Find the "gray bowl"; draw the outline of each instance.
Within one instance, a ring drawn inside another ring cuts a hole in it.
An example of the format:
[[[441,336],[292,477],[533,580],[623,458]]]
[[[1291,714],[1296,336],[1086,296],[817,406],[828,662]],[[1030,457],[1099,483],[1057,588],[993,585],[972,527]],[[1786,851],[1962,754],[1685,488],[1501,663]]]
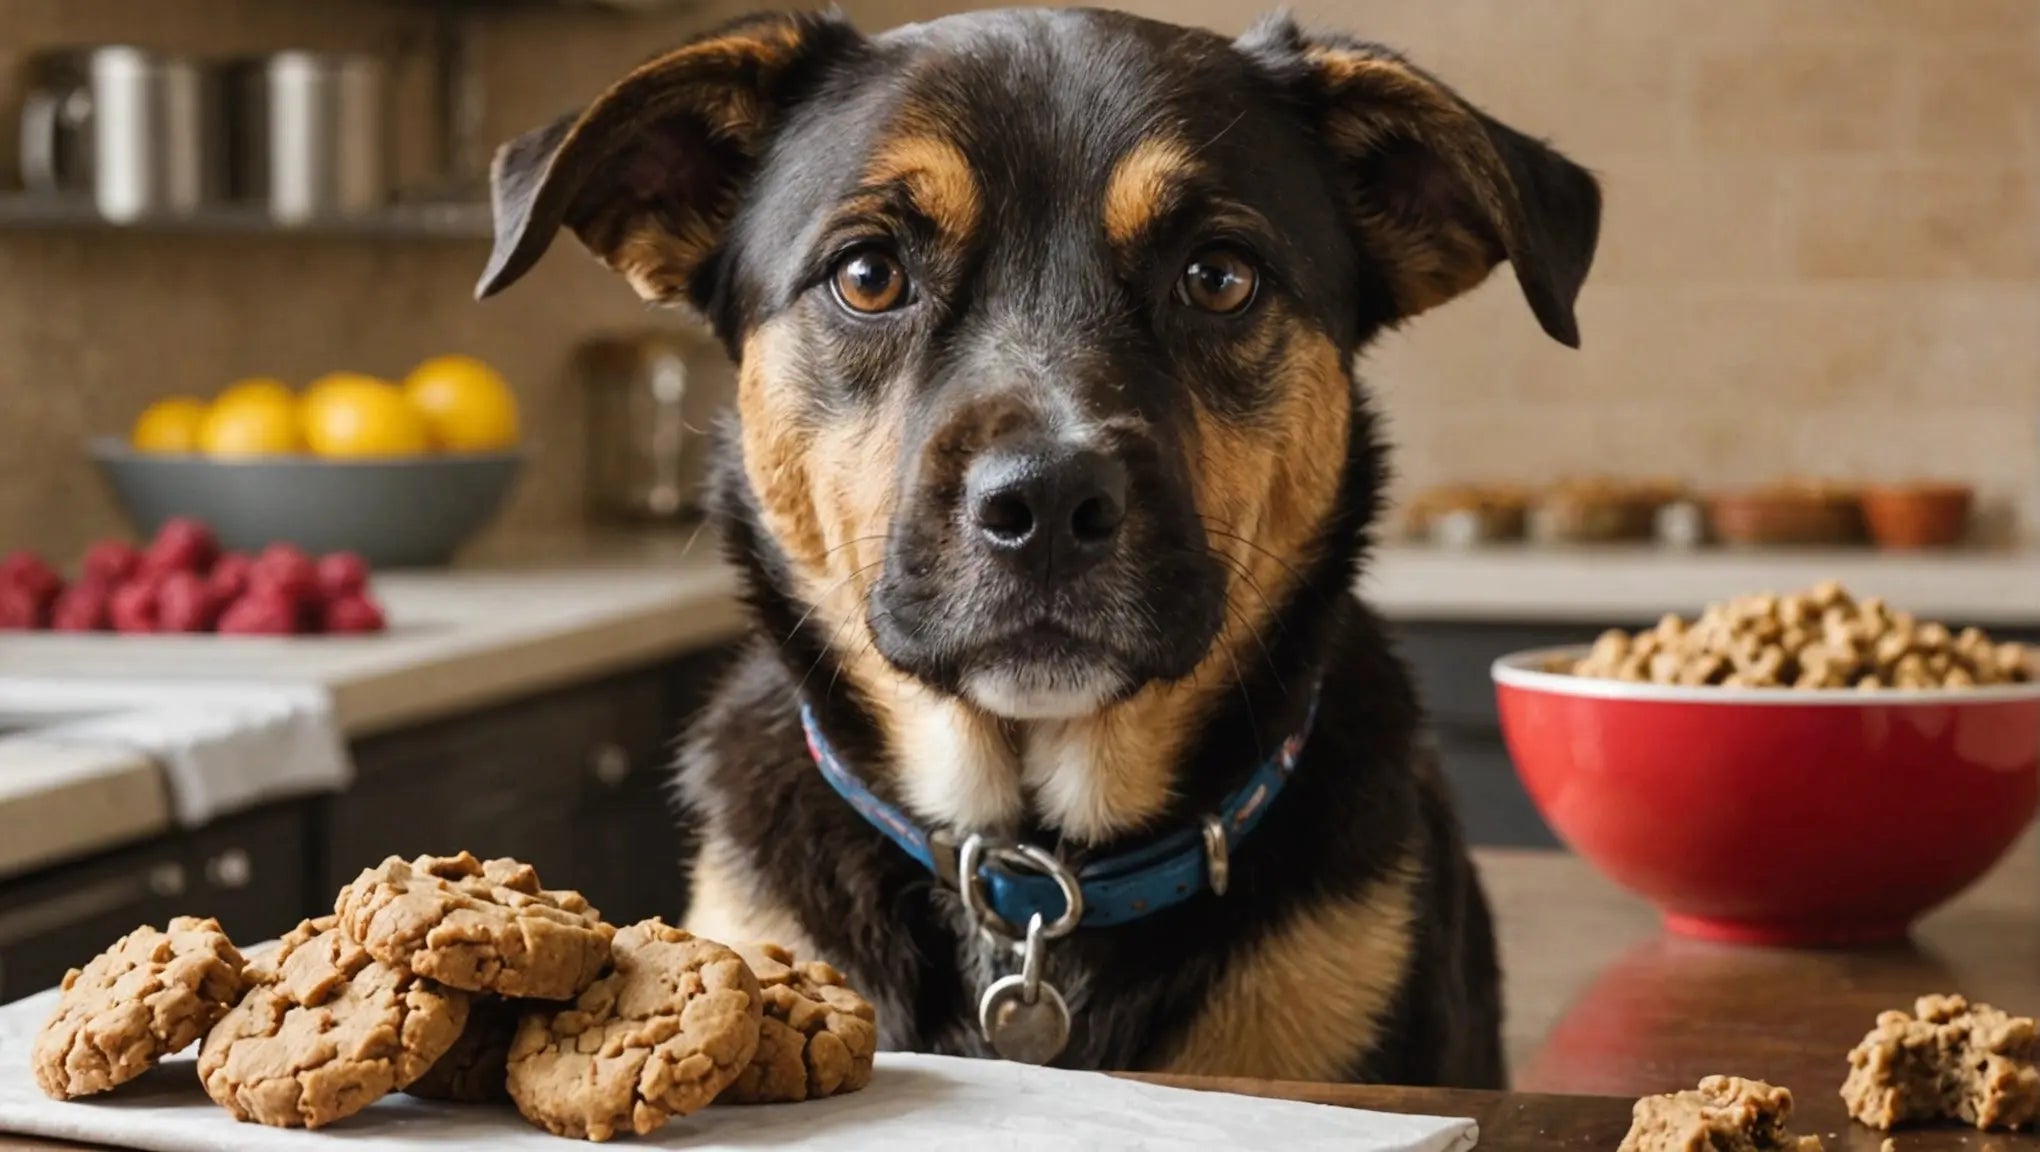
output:
[[[252,552],[274,542],[290,542],[313,554],[352,549],[377,568],[442,566],[496,514],[526,458],[519,452],[421,457],[398,460],[337,461],[305,457],[217,460],[199,456],[138,453],[119,440],[107,438],[92,443],[92,454],[137,532],[147,538],[172,516],[194,517],[208,524],[227,549]]]

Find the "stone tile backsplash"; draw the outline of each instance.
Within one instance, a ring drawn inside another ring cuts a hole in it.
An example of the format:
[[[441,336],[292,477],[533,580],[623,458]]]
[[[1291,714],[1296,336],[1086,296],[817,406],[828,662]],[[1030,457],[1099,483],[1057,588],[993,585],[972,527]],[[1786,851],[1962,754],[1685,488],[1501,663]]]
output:
[[[1391,42],[1505,121],[1553,140],[1604,177],[1608,201],[1601,256],[1580,307],[1585,348],[1569,352],[1542,337],[1505,269],[1465,300],[1415,321],[1371,352],[1363,369],[1389,418],[1401,489],[1469,477],[1530,480],[1591,471],[1678,476],[1720,485],[1794,474],[1964,478],[1979,485],[2001,521],[2040,525],[2040,7],[2029,0],[1305,0],[1299,17]],[[0,232],[0,541],[68,553],[120,524],[82,454],[87,435],[119,432],[148,399],[262,371],[300,380],[336,366],[391,373],[436,350],[471,350],[505,366],[527,405],[538,460],[500,527],[508,535],[569,527],[582,516],[583,426],[566,363],[575,340],[594,331],[656,323],[623,286],[565,242],[519,289],[480,307],[468,295],[485,244]],[[12,109],[22,56],[40,45],[121,40],[207,50],[388,47],[420,33],[420,6],[367,0],[1,0],[0,105]],[[515,11],[490,19],[483,46],[492,140],[572,108],[640,58],[743,5],[715,3],[647,21],[568,11]],[[1228,0],[1130,0],[1134,10],[1237,32],[1251,14]],[[869,30],[951,7],[928,0],[851,0],[843,6]],[[427,156],[420,82],[402,87],[417,112],[405,133],[410,172]],[[14,154],[12,115],[0,116],[0,157]]]

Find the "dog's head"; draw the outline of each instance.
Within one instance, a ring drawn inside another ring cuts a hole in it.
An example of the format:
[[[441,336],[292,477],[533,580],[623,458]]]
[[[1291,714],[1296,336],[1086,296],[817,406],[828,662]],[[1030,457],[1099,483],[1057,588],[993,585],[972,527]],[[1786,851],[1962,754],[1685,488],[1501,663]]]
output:
[[[1002,11],[953,17],[868,38],[830,16],[763,16],[740,21],[641,66],[579,113],[505,146],[496,160],[497,247],[479,290],[489,295],[523,275],[564,225],[648,299],[694,306],[739,357],[740,458],[725,499],[774,587],[878,708],[908,695],[984,723],[1073,721],[1185,691],[1259,635],[1309,571],[1349,573],[1380,468],[1349,365],[1376,332],[1467,291],[1507,259],[1538,322],[1557,340],[1577,343],[1572,305],[1595,246],[1599,198],[1590,176],[1549,149],[1495,122],[1387,49],[1268,21],[1237,41],[1108,12]]]

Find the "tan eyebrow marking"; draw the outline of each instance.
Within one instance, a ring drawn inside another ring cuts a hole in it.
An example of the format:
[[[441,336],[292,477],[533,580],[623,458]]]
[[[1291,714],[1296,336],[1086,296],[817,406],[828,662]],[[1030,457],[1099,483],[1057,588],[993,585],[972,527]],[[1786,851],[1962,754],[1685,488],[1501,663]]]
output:
[[[926,135],[905,135],[888,141],[875,153],[865,173],[866,186],[902,185],[918,210],[932,221],[947,238],[957,241],[967,240],[976,228],[982,206],[977,175],[962,151],[949,141]]]
[[[1180,140],[1171,136],[1152,136],[1139,141],[1118,160],[1107,182],[1102,216],[1106,237],[1116,246],[1126,246],[1136,240],[1173,206],[1183,187],[1196,168],[1192,155]]]

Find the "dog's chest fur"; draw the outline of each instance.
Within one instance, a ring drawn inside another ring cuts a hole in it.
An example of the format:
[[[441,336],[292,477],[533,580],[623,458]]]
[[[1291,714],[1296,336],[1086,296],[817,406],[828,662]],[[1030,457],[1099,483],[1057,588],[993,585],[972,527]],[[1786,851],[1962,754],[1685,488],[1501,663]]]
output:
[[[1226,898],[1204,895],[1121,928],[1083,930],[1050,946],[1046,975],[1073,1009],[1072,1037],[1059,1065],[1117,1070],[1202,1066],[1216,1006],[1264,978],[1269,988],[1321,984],[1319,1002],[1300,1002],[1264,1022],[1271,1033],[1295,1028],[1291,1016],[1373,1006],[1348,1031],[1298,1043],[1317,1048],[1274,1070],[1316,1070],[1321,1077],[1464,1083],[1493,1082],[1501,1072],[1491,1043],[1448,1042],[1433,1034],[1446,1015],[1462,1037],[1493,1036],[1492,958],[1484,908],[1466,873],[1462,845],[1434,774],[1411,743],[1417,715],[1409,684],[1369,615],[1349,602],[1336,629],[1341,639],[1324,692],[1343,702],[1320,718],[1290,784],[1234,860],[1233,884]],[[784,660],[761,643],[751,648],[693,732],[681,780],[706,838],[689,925],[707,934],[799,934],[795,942],[842,968],[878,1007],[886,1048],[989,1056],[976,1022],[978,998],[990,982],[1017,969],[1010,951],[970,930],[959,900],[838,797],[808,757]],[[1378,931],[1312,930],[1373,899]]]

